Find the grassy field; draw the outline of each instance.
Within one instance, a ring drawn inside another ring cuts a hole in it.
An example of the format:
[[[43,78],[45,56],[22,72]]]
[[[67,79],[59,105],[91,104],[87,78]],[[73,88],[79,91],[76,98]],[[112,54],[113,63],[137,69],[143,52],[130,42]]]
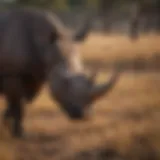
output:
[[[159,46],[160,37],[156,35],[152,34],[147,35],[143,35],[136,41],[131,41],[128,36],[116,35],[110,35],[104,36],[106,35],[97,34],[96,36],[91,34],[88,39],[84,44],[81,49],[82,49],[85,62],[92,65],[92,67],[101,67],[99,68],[104,69],[107,67],[112,67],[113,64],[118,66],[126,70],[129,69],[138,69],[159,70],[160,66],[160,44]]]
[[[84,44],[81,48],[84,53],[83,52],[83,57],[87,60],[106,62],[110,62],[109,63],[122,60],[132,60],[138,58],[136,57],[141,57],[147,60],[154,56],[154,54],[156,54],[160,52],[160,47],[159,43],[160,39],[160,36],[152,34],[147,35],[143,35],[136,41],[131,41],[130,38],[124,35],[106,35],[108,36],[101,34],[90,34],[87,41]]]
[[[45,87],[32,104],[26,106],[26,113],[24,121],[24,125],[27,138],[24,140],[17,141],[10,138],[5,131],[1,132],[0,137],[0,160],[49,160],[54,159],[59,160],[103,160],[107,159],[112,160],[160,160],[160,97],[160,74],[151,72],[125,72],[124,70],[119,81],[113,90],[107,95],[98,100],[92,107],[92,120],[85,122],[75,122],[68,120],[58,107],[55,102],[51,100]],[[91,35],[91,36],[81,49],[86,53],[83,54],[85,59],[97,60],[106,62],[113,61],[120,59],[133,59],[137,56],[148,57],[152,56],[160,50],[160,45],[158,45],[158,41],[160,38],[156,36],[145,37],[136,42],[131,42],[126,37],[114,36],[105,38],[105,37],[99,35],[95,36]],[[104,81],[108,77],[110,73],[103,68],[97,79],[98,82]],[[2,98],[1,105],[4,106],[5,102]],[[96,43],[98,47],[94,47]],[[0,108],[3,112],[3,107]]]

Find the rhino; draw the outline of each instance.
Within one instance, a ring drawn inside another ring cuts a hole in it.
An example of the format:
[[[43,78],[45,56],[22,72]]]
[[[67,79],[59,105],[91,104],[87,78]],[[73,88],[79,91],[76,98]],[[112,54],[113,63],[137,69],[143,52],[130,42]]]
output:
[[[50,94],[54,101],[55,99],[63,111],[71,120],[81,120],[86,119],[89,114],[89,106],[97,99],[113,88],[119,76],[119,72],[115,71],[110,80],[103,84],[95,85],[95,78],[98,72],[96,71],[88,75],[84,71],[86,70],[82,62],[81,53],[79,47],[80,42],[83,42],[87,36],[91,27],[91,23],[87,20],[80,30],[72,33],[67,29],[56,15],[50,11],[30,8],[22,8],[20,9],[11,9],[0,13],[0,94],[5,96],[6,102],[7,102],[3,117],[3,123],[8,125],[8,120],[12,117],[13,122],[9,129],[12,136],[19,138],[24,136],[22,123],[24,115],[24,107],[26,103],[32,102],[41,89],[44,83],[48,83]]]

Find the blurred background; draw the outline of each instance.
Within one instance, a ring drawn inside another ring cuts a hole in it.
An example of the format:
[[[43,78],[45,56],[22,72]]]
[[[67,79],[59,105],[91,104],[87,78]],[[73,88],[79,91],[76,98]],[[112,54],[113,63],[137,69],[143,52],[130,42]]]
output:
[[[114,34],[126,36],[131,40],[135,40],[139,34],[147,35],[154,39],[156,43],[152,44],[156,47],[158,47],[158,40],[155,39],[159,37],[154,37],[151,35],[158,35],[160,28],[160,0],[134,0],[136,1],[128,0],[0,0],[0,6],[1,10],[18,7],[36,7],[41,8],[48,9],[52,11],[58,15],[58,16],[67,27],[73,31],[77,29],[82,26],[85,20],[88,15],[92,15],[92,33],[100,33],[103,37],[108,38]],[[113,54],[106,63],[106,58],[103,63],[101,57],[101,64],[108,66],[112,65],[113,61],[112,62],[110,58],[117,61],[118,65],[126,69],[129,68],[144,68],[156,70],[159,69],[160,62],[159,64],[160,59],[158,51],[152,48],[148,46],[150,50],[144,51],[144,40],[140,46],[140,50],[136,51],[136,56],[128,52],[128,57],[121,55],[120,57],[116,55],[116,60]],[[92,54],[97,59],[96,55],[102,54],[103,52],[97,54],[96,49],[95,49]],[[147,52],[145,57],[137,52]],[[104,47],[108,50],[112,48],[107,45]],[[134,60],[129,59],[130,55],[134,56]],[[135,42],[131,41],[134,43],[125,45],[122,47],[135,44]],[[104,41],[99,45],[101,45],[108,42]],[[83,54],[87,57],[87,53]],[[150,39],[145,39],[146,42]],[[119,46],[124,45],[119,43]],[[99,64],[99,61],[94,62]],[[89,60],[91,60],[90,55],[89,56]],[[102,51],[103,47],[100,47]],[[102,40],[102,36],[100,39]],[[136,48],[133,49],[136,50]],[[154,52],[154,54],[151,53]]]
[[[160,26],[160,0],[67,0],[0,0],[0,10],[4,10],[17,7],[32,7],[49,9],[56,13],[63,23],[71,30],[75,30],[83,24],[88,15],[92,14],[92,26],[90,35],[87,39],[80,47],[82,52],[84,63],[87,67],[100,69],[100,73],[96,82],[101,82],[105,81],[113,67],[120,67],[123,71],[120,79],[113,90],[107,95],[98,100],[93,106],[93,117],[91,121],[87,122],[74,122],[68,121],[55,102],[50,99],[46,85],[33,103],[26,107],[24,123],[25,131],[30,138],[18,141],[11,138],[2,126],[0,136],[0,160],[49,160],[53,159],[58,160],[136,160],[160,160],[160,154],[160,76],[159,72],[160,66],[160,38],[159,34]],[[2,113],[5,105],[5,101],[2,97],[0,100],[1,106],[0,113]]]
[[[78,18],[83,18],[87,15],[85,14],[91,12],[95,18],[93,23],[94,23],[93,28],[96,30],[103,30],[107,32],[115,31],[115,30],[119,32],[125,32],[129,29],[127,27],[129,23],[135,14],[135,13],[138,7],[142,12],[141,17],[144,21],[142,25],[143,31],[147,29],[151,30],[155,30],[159,28],[160,26],[159,18],[160,6],[160,1],[158,0],[134,0],[136,1],[128,0],[0,0],[1,8],[2,9],[24,6],[31,6],[49,9],[52,10],[57,13],[65,23],[67,25],[70,27],[75,27],[80,24],[78,22],[82,20]]]

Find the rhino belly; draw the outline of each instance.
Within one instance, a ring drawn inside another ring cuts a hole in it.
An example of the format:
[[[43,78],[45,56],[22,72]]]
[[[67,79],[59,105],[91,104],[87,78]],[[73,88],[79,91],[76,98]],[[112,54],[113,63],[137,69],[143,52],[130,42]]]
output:
[[[34,99],[39,93],[45,81],[45,79],[41,74],[41,77],[37,74],[35,72],[34,77],[32,75],[24,76],[22,78],[23,85],[25,94],[24,95],[26,100],[29,102],[33,101]]]

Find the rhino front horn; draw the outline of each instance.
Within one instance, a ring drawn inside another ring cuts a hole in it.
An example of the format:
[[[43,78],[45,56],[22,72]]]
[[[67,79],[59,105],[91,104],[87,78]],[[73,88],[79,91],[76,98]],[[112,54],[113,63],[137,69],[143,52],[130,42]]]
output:
[[[107,93],[107,92],[111,91],[111,90],[115,85],[119,78],[120,74],[121,73],[117,70],[115,71],[114,72],[109,80],[106,81],[108,82],[101,84],[97,85],[93,85],[92,89],[91,90],[90,95],[91,101],[94,100],[95,100],[100,97]]]

